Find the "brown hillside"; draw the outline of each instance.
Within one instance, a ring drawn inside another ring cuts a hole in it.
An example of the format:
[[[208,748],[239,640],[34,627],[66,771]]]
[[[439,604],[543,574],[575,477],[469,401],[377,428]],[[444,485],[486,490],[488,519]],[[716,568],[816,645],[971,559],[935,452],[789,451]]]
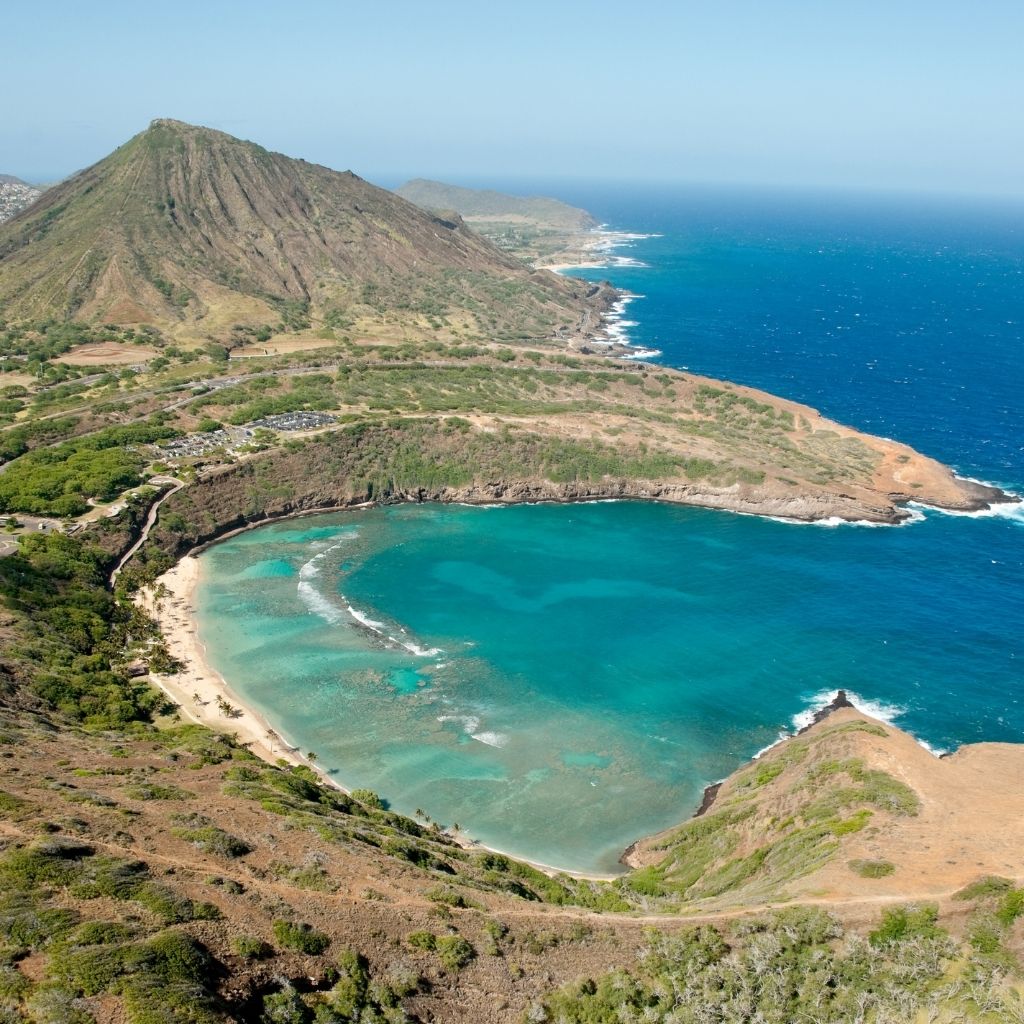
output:
[[[442,319],[468,332],[510,338],[547,339],[557,332],[567,336],[590,323],[584,309],[596,299],[594,286],[528,270],[454,219],[443,220],[355,176],[274,153],[217,131],[159,119],[112,154],[48,192],[40,203],[0,228],[0,304],[9,318],[72,317],[110,322],[150,322],[167,327],[190,325],[213,337],[236,324],[286,323],[294,327],[320,322],[343,329],[366,317],[426,328]]]

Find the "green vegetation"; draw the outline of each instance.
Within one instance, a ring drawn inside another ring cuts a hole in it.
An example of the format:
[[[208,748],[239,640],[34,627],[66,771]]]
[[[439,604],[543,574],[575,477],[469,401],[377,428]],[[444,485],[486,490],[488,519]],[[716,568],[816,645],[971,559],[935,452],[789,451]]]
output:
[[[476,955],[474,948],[466,939],[458,935],[449,935],[437,936],[429,931],[420,930],[410,933],[405,939],[410,948],[420,951],[436,953],[444,969],[454,972],[467,965]]]
[[[896,866],[890,861],[878,859],[858,859],[849,861],[849,868],[862,877],[875,879],[889,876],[895,872]]]
[[[24,1006],[33,1020],[93,1021],[78,998],[108,994],[121,996],[129,1024],[150,1024],[154,1021],[193,1021],[200,1024],[222,1020],[213,992],[207,988],[211,963],[206,949],[185,932],[166,926],[215,916],[214,908],[194,903],[156,883],[142,863],[98,855],[89,844],[58,838],[8,849],[0,859],[0,941],[19,951],[17,959],[34,952],[46,952],[44,977],[32,981],[8,967],[0,970],[0,999]],[[135,913],[126,915],[132,924],[100,920],[80,921],[80,913],[63,905],[69,897],[86,903],[108,899],[135,904]]]
[[[142,471],[150,458],[138,446],[177,435],[176,429],[162,426],[106,428],[86,437],[27,453],[11,463],[0,477],[0,512],[21,512],[44,515],[69,516],[82,514],[89,509],[89,500],[108,501],[142,482]]]
[[[664,853],[659,861],[628,874],[620,883],[625,896],[668,909],[695,900],[728,900],[730,904],[783,896],[785,884],[815,871],[838,853],[843,837],[865,830],[878,812],[904,817],[918,813],[919,798],[908,786],[886,773],[866,768],[862,758],[829,756],[835,743],[858,731],[885,737],[885,731],[870,723],[852,722],[820,730],[813,738],[796,737],[774,749],[730,781],[730,789],[716,800],[710,811],[673,831],[654,848]],[[866,877],[882,877],[895,869],[886,862],[856,861],[849,866]],[[786,806],[785,818],[769,812],[771,807]]]
[[[843,808],[862,803],[867,803],[882,810],[899,815],[917,815],[920,805],[919,798],[909,787],[884,772],[866,769],[862,760],[857,757],[843,760],[831,760],[817,765],[808,772],[804,786],[808,789],[820,789],[824,780],[843,775],[847,776],[854,785],[836,787],[810,805],[803,814],[809,819],[832,817]]]
[[[333,892],[338,888],[337,884],[325,870],[319,865],[314,863],[298,867],[294,867],[278,862],[273,862],[271,868],[280,879],[298,888],[323,892]]]
[[[0,463],[5,463],[23,454],[32,448],[60,440],[76,432],[80,421],[75,417],[66,416],[40,420],[38,419],[19,423],[0,434]]]
[[[125,788],[125,795],[132,799],[145,801],[158,800],[164,800],[179,801],[193,798],[195,794],[175,785],[162,785],[150,782],[143,782],[130,785]]]
[[[954,899],[961,901],[971,901],[989,899],[993,897],[1001,897],[1013,889],[1013,883],[1008,879],[997,876],[986,876],[964,888],[955,894]]]
[[[318,955],[324,952],[330,944],[330,937],[324,933],[315,930],[309,924],[292,922],[287,920],[280,919],[273,921],[273,931],[275,939],[281,947],[309,955]]]
[[[334,982],[327,989],[310,992],[301,992],[289,982],[278,990],[263,996],[261,1022],[271,1024],[397,1024],[410,1019],[400,1007],[401,999],[414,994],[422,984],[419,976],[410,970],[401,968],[389,972],[385,978],[372,978],[367,958],[351,950],[344,950],[338,958],[337,965],[333,970]]]
[[[887,912],[869,942],[856,935],[845,935],[837,921],[820,910],[798,908],[740,922],[727,931],[710,926],[691,927],[670,935],[651,932],[637,967],[583,980],[550,995],[531,1009],[526,1019],[540,1024],[544,1022],[686,1024],[710,1021],[720,1024],[788,1024],[803,1020],[831,1024],[906,1022],[920,1020],[990,1022],[1018,1020],[1024,1007],[1019,993],[970,946],[958,946],[936,924],[932,908],[898,908]]]
[[[0,791],[0,818],[11,820],[17,820],[25,816],[31,812],[31,805],[27,802],[7,792]]]
[[[185,816],[174,816],[173,820],[180,822],[181,826],[172,830],[174,835],[190,843],[202,852],[225,858],[237,858],[251,852],[251,847],[248,843],[210,823],[209,820],[200,815],[193,814]]]
[[[881,924],[868,935],[872,945],[880,947],[901,942],[913,938],[935,939],[944,934],[937,924],[938,916],[938,908],[932,905],[923,906],[906,906],[884,910]]]
[[[446,935],[438,938],[435,947],[440,962],[448,971],[457,971],[468,964],[476,955],[473,947],[466,939],[457,935]]]
[[[272,954],[272,949],[267,942],[255,936],[243,935],[236,935],[231,938],[231,949],[234,954],[245,959],[264,959]]]
[[[109,728],[147,719],[165,700],[147,685],[129,677],[119,666],[124,654],[128,634],[152,635],[152,631],[131,606],[118,606],[105,587],[110,557],[99,547],[61,534],[32,534],[22,538],[18,553],[0,560],[0,596],[22,623],[22,637],[7,653],[21,665],[34,693],[69,717],[91,727]]]

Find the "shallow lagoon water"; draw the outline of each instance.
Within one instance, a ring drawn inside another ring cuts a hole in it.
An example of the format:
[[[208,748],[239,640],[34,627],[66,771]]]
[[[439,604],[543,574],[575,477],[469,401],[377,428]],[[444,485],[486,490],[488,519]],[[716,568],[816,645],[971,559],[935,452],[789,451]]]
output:
[[[419,809],[493,847],[560,867],[609,873],[631,840],[681,821],[698,806],[704,786],[728,774],[842,686],[938,751],[976,740],[1024,740],[1024,520],[1019,509],[980,519],[927,512],[922,521],[896,528],[802,526],[705,510],[627,502],[514,508],[410,507],[368,510],[275,524],[228,540],[203,554],[204,580],[197,594],[200,636],[229,684],[346,786],[373,788],[406,814]],[[635,340],[664,350],[663,362],[741,381],[812,403],[850,424],[902,439],[972,475],[1019,490],[1024,484],[1020,302],[1024,280],[1018,215],[993,218],[971,211],[930,216],[889,206],[768,203],[698,195],[609,204],[619,225],[661,234],[630,242],[631,264],[594,272],[646,296],[627,307]]]
[[[484,844],[562,868],[607,872],[632,840],[680,821],[698,805],[703,788],[776,739],[803,712],[841,685],[939,749],[979,739],[1019,740],[1024,730],[1017,650],[1024,628],[1021,604],[1006,606],[1005,593],[1023,582],[1020,566],[1000,565],[959,541],[965,529],[996,544],[1019,545],[1021,526],[1010,518],[971,522],[937,514],[909,527],[887,529],[804,527],[704,510],[626,502],[501,508],[403,506],[284,522],[233,538],[206,552],[199,599],[200,633],[214,664],[237,690],[347,787],[370,787],[406,814],[421,808],[441,823],[457,823]],[[955,599],[963,590],[973,595],[970,608]]]

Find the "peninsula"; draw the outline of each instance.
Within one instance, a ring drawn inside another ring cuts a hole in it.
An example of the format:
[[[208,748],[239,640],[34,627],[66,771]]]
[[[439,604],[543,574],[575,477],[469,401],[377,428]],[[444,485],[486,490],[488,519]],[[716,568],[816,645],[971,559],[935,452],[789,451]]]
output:
[[[423,179],[413,179],[397,189],[397,194],[420,207],[442,216],[453,211],[475,230],[503,249],[533,265],[575,261],[579,252],[595,240],[593,233],[599,226],[597,220],[587,211],[545,196],[516,196],[488,189],[471,189]]]

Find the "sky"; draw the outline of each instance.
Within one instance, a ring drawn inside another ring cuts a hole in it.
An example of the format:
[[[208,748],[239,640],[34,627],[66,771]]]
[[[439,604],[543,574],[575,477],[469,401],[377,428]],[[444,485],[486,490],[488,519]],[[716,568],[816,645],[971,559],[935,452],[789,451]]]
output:
[[[1024,0],[634,0],[629,4],[604,0],[438,0],[414,2],[174,0],[168,3],[60,0],[39,4],[6,0],[0,23],[0,172],[50,182],[97,160],[160,116],[218,128],[280,151],[390,184],[418,175],[463,183],[506,180],[753,184],[1024,196]]]

